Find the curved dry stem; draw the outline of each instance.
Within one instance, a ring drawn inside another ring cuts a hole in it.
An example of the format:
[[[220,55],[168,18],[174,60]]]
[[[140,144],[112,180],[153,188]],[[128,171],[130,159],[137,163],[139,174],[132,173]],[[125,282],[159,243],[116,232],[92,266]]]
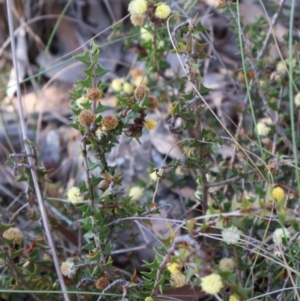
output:
[[[22,135],[25,151],[27,155],[29,165],[33,183],[35,190],[39,208],[48,244],[50,249],[54,264],[61,288],[63,292],[64,300],[69,301],[69,298],[62,274],[61,273],[60,266],[56,252],[56,251],[50,228],[42,194],[39,185],[37,172],[34,165],[34,160],[32,156],[31,151],[28,140],[26,127],[24,119],[24,114],[20,88],[19,79],[18,65],[15,46],[13,26],[11,1],[7,0],[6,2],[7,6],[8,21],[9,27],[9,32],[11,40],[11,44],[13,60],[13,64],[15,71],[16,75],[17,89],[17,94],[19,109],[19,116]]]

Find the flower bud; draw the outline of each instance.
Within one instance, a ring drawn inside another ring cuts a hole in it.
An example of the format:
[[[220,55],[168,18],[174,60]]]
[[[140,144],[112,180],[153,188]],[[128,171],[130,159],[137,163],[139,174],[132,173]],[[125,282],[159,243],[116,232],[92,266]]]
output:
[[[141,100],[146,96],[149,95],[150,91],[151,90],[147,87],[143,85],[141,85],[136,88],[134,92],[134,97],[135,95],[136,99]]]
[[[79,123],[83,126],[89,126],[96,120],[96,116],[92,111],[88,110],[82,110],[78,116],[78,119]]]
[[[99,130],[106,131],[115,129],[118,125],[119,122],[117,117],[113,115],[109,115],[104,117],[103,118],[101,122]]]
[[[158,104],[158,101],[156,97],[152,96],[148,96],[149,102],[148,108],[153,109],[157,108]]]
[[[99,100],[102,96],[102,92],[99,88],[95,88],[95,87],[93,88],[89,88],[87,92],[86,97],[90,100],[95,101]]]
[[[106,288],[109,284],[109,283],[106,277],[104,276],[100,278],[96,281],[95,286],[97,287],[95,288],[102,290]]]

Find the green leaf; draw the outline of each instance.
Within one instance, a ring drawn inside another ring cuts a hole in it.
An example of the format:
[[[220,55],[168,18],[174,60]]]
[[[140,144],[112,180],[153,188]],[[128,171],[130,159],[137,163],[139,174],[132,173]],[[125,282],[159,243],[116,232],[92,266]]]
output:
[[[90,62],[90,56],[88,51],[84,51],[83,53],[73,57],[75,58],[75,59],[82,62],[86,64],[89,64]]]
[[[98,45],[96,44],[95,43],[93,39],[91,42],[91,53],[93,57],[93,62],[96,63],[98,61],[100,53],[100,49]]]
[[[94,66],[92,63],[88,68],[84,69],[83,68],[83,72],[89,76],[89,77],[93,77],[93,70]]]
[[[199,22],[196,27],[195,30],[196,31],[198,32],[209,31],[209,29],[201,24],[201,22]]]
[[[91,242],[83,246],[82,249],[92,251],[93,250],[95,246],[94,247],[94,243],[92,240]]]
[[[88,76],[86,79],[77,81],[77,82],[81,84],[85,87],[92,87],[92,78]]]
[[[97,64],[96,71],[96,76],[98,77],[102,76],[110,71],[111,70],[103,68],[100,64]]]
[[[23,181],[27,182],[28,180],[28,179],[27,175],[24,174],[20,176],[17,180],[17,182],[25,182]]]
[[[97,162],[93,162],[88,156],[87,160],[88,158],[88,166],[90,171],[94,170],[95,168],[99,167],[99,162],[95,161]]]
[[[12,259],[14,259],[21,255],[23,253],[23,249],[23,248],[16,251],[12,251],[10,254]]]

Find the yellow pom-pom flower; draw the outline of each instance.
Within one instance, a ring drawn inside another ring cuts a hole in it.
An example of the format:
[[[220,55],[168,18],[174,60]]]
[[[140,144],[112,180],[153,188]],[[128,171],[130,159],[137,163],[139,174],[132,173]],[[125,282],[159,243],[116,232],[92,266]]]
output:
[[[132,78],[134,78],[134,82],[135,86],[146,85],[147,85],[149,81],[147,76],[141,75],[136,75],[136,76]]]
[[[300,93],[297,93],[294,99],[295,105],[298,107],[300,107]]]
[[[150,131],[151,130],[155,128],[157,123],[155,120],[151,119],[147,120],[145,124],[145,128]]]
[[[136,201],[140,199],[143,195],[144,193],[143,189],[138,186],[135,186],[131,188],[129,192],[129,196],[130,196],[132,201]]]
[[[279,187],[275,187],[272,191],[272,196],[275,200],[280,201],[284,201],[286,197],[284,190],[281,187],[277,186]]]
[[[116,78],[111,82],[111,86],[114,91],[117,92],[121,91],[123,83],[124,83],[124,79],[120,78]]]
[[[77,187],[72,187],[72,188],[68,190],[67,195],[68,199],[74,204],[80,203],[83,202],[83,197],[80,192],[80,189]]]
[[[128,8],[129,12],[133,14],[144,14],[147,10],[148,6],[147,5],[147,1],[145,0],[134,0],[130,2]]]
[[[171,274],[171,279],[170,283],[173,288],[179,288],[185,285],[186,283],[186,278],[184,274],[180,273],[176,274]]]
[[[156,8],[155,12],[155,16],[160,19],[165,19],[169,17],[167,16],[169,16],[171,12],[171,8],[166,4],[164,3],[159,4]]]
[[[132,94],[134,91],[134,86],[132,84],[128,83],[124,83],[123,88],[123,92],[125,92],[127,94]]]
[[[16,227],[12,227],[3,232],[3,238],[10,240],[13,240],[13,243],[18,245],[22,243],[23,239],[23,234],[20,229]]]
[[[147,297],[143,300],[148,301],[154,301],[153,298],[149,296],[150,297]]]
[[[70,269],[74,266],[74,262],[70,260],[65,260],[67,261],[62,262],[60,269],[61,269],[62,275],[71,279],[75,277],[77,270],[77,268]]]
[[[222,231],[222,236],[224,241],[228,244],[236,244],[240,238],[240,233],[236,226],[232,226],[228,228],[227,228]]]
[[[240,300],[239,296],[238,296],[234,294],[235,295],[230,295],[229,297],[229,301],[240,301]]]
[[[269,128],[265,123],[260,122],[258,123],[257,124],[257,132],[259,136],[267,136],[269,133],[271,129],[270,130],[270,126]]]
[[[180,274],[181,272],[179,268],[179,264],[177,263],[173,263],[169,265],[167,266],[169,267],[167,267],[170,273],[173,274]]]
[[[215,294],[219,293],[219,292],[223,286],[222,280],[220,275],[216,274],[217,273],[213,273],[209,275],[202,278],[201,279],[201,286],[203,291],[209,294]]]
[[[284,228],[279,228],[275,230],[273,234],[273,241],[276,246],[281,246],[282,244],[282,239],[285,237],[287,239],[291,238],[290,237],[290,231],[289,233],[288,229]]]
[[[235,267],[235,263],[232,258],[222,258],[219,263],[219,267],[221,271],[224,271],[233,272]]]

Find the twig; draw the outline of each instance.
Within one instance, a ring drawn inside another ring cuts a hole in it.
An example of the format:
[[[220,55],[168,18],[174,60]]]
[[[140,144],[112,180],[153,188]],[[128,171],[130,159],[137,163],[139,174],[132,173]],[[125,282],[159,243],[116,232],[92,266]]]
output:
[[[126,298],[128,291],[128,285],[131,283],[127,282],[122,286],[123,292],[121,301],[125,301],[126,299]]]
[[[240,28],[241,34],[241,36],[244,42],[245,50],[248,55],[249,60],[254,77],[255,81],[258,85],[258,92],[268,116],[270,117],[274,125],[277,132],[282,139],[284,143],[288,146],[291,151],[293,151],[293,146],[291,142],[285,134],[279,124],[274,117],[274,116],[271,110],[268,105],[265,95],[259,83],[259,73],[254,63],[254,59],[252,53],[249,41],[246,37],[245,33],[242,27]],[[230,5],[227,5],[232,16],[237,25],[239,22],[235,13],[232,9]]]
[[[94,214],[95,210],[94,195],[93,186],[91,180],[88,162],[87,151],[86,142],[86,138],[88,135],[88,133],[86,133],[82,136],[81,141],[82,153],[84,166],[86,177],[87,186],[89,190],[90,199],[89,200],[89,205],[91,212],[91,218],[93,223],[94,237],[95,246],[101,251],[101,249],[99,239],[99,234],[98,227],[94,222]],[[105,258],[102,252],[100,254],[102,262],[103,263],[105,263]]]
[[[118,279],[114,281],[101,292],[101,294],[97,300],[98,301],[100,301],[104,293],[105,293],[112,288],[118,284],[121,284],[125,285],[129,282],[128,281],[120,279]]]
[[[9,29],[9,33],[11,40],[11,44],[13,60],[13,65],[15,70],[16,76],[16,86],[19,110],[19,120],[21,128],[22,136],[23,141],[26,153],[28,156],[28,162],[31,167],[34,163],[28,141],[26,126],[24,120],[24,114],[19,81],[19,77],[18,64],[16,54],[16,50],[13,32],[13,26],[11,1],[7,0],[6,2],[7,6],[7,10]],[[58,278],[63,294],[65,301],[69,301],[69,298],[62,274],[61,275],[60,265],[58,260],[56,251],[49,225],[46,211],[40,188],[38,182],[38,176],[36,171],[32,167],[30,170],[34,187],[35,187],[35,190],[39,208],[40,210],[44,228],[47,239],[48,244],[51,251],[52,256],[54,264]]]
[[[200,98],[197,90],[200,86],[201,81],[200,74],[192,68],[194,64],[198,66],[198,51],[196,47],[196,38],[191,34],[198,23],[195,19],[190,19],[175,27],[172,35],[176,48],[178,48],[177,33],[187,26],[188,30],[185,36],[187,39],[187,50],[183,52],[184,62],[184,68],[186,75],[188,79],[193,85],[193,99],[190,101],[186,101],[186,106],[191,106],[191,108],[194,108],[194,112],[196,119],[195,129],[197,134],[196,135],[198,141],[202,141],[202,128],[200,114],[201,116],[200,103]],[[202,195],[201,199],[202,211],[206,213],[207,207],[208,193],[207,180],[206,173],[204,168],[199,168],[199,172],[201,176],[202,190]],[[204,152],[204,148],[202,144],[197,145],[197,155],[199,162],[203,162]]]
[[[74,265],[70,267],[70,271],[72,271],[74,269],[85,267],[89,266],[87,267],[93,266],[102,265],[101,262],[97,261],[90,261],[88,262],[82,263]]]
[[[216,187],[225,185],[236,181],[240,179],[242,177],[239,175],[219,182],[207,183],[207,187]],[[254,173],[258,170],[251,170],[245,173],[245,174],[249,175]]]
[[[269,30],[267,35],[264,40],[263,45],[256,58],[256,60],[260,60],[265,52],[266,51],[269,40],[273,32],[272,28],[276,25],[279,15],[282,9],[285,2],[285,0],[281,0],[278,7],[277,11],[273,16]],[[247,103],[248,97],[246,96],[243,103],[243,110],[238,124],[237,131],[235,137],[236,141],[240,131],[241,127],[242,127],[244,116],[247,111]],[[249,83],[249,93],[251,93],[253,86],[254,81],[252,79]],[[232,157],[230,161],[230,167],[231,167],[234,161],[235,157],[235,151],[234,151]],[[235,148],[236,149],[237,145]]]
[[[263,43],[263,45],[259,53],[258,54],[256,59],[259,60],[260,60],[265,52],[271,36],[273,33],[273,28],[277,22],[278,18],[280,13],[283,8],[284,4],[286,0],[281,0],[279,4],[278,3],[278,8],[276,12],[273,16],[269,30],[265,39]]]
[[[84,278],[80,279],[80,280],[76,286],[76,290],[80,290],[79,289],[84,282],[93,283],[94,283],[98,280],[91,278]]]

